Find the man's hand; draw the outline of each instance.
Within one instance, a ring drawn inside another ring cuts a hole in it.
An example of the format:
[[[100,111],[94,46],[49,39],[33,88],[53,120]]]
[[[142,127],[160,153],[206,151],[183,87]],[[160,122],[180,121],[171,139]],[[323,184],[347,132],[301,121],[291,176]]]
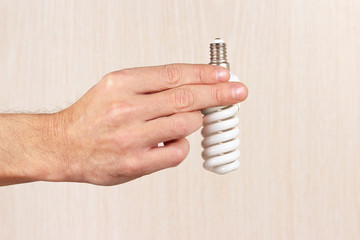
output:
[[[247,98],[247,89],[242,83],[228,83],[230,76],[229,72],[221,67],[208,65],[172,64],[163,66],[126,69],[108,74],[78,101],[68,108],[60,112],[46,116],[44,127],[48,125],[46,136],[39,141],[47,146],[41,148],[43,154],[28,154],[34,156],[29,163],[39,166],[28,168],[34,170],[30,177],[22,176],[29,181],[39,180],[54,181],[71,181],[84,182],[102,185],[113,185],[123,183],[147,174],[167,168],[176,166],[184,160],[189,151],[189,144],[185,137],[199,129],[202,124],[202,116],[199,110],[209,107],[234,104]],[[163,142],[165,146],[157,146]]]

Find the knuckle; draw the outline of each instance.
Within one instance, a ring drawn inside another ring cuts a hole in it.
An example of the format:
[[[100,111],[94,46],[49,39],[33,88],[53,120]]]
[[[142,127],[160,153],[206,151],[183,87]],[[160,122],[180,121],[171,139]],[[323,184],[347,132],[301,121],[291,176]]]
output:
[[[107,112],[106,116],[108,119],[108,120],[112,121],[119,118],[120,117],[124,114],[124,109],[125,111],[126,106],[125,104],[115,103],[111,105],[110,106]]]
[[[224,93],[223,89],[219,87],[215,87],[213,90],[213,98],[217,104],[218,103],[221,104],[223,102],[224,98]]]
[[[111,138],[113,143],[112,146],[114,147],[114,151],[125,152],[129,151],[129,150],[133,149],[133,148],[135,144],[133,139],[131,135],[131,133],[119,133],[121,134],[116,134],[112,137],[109,138]]]
[[[129,176],[137,176],[142,175],[143,169],[141,163],[141,162],[136,159],[128,159],[123,170],[124,171],[124,175]]]
[[[111,73],[106,74],[103,78],[102,77],[105,87],[108,88],[112,88],[112,87],[114,84],[114,79],[115,77],[113,72]]]
[[[114,88],[120,88],[124,87],[126,80],[129,78],[130,74],[128,70],[124,69],[124,70],[117,71],[115,72],[111,72],[107,74],[103,77],[105,88],[110,90]]]
[[[194,98],[193,94],[191,90],[186,88],[179,88],[174,91],[173,97],[173,101],[175,105],[176,110],[182,110],[190,106],[193,102]]]
[[[174,64],[170,64],[168,65],[164,65],[162,69],[161,70],[161,77],[164,82],[165,86],[169,88],[176,86],[179,83],[180,79],[180,71],[178,67]]]
[[[197,66],[195,69],[195,72],[200,84],[205,84],[208,80],[209,76],[205,68],[199,67],[201,66]]]
[[[127,118],[131,117],[132,115],[136,110],[135,108],[136,108],[134,104],[123,102],[119,102],[121,103],[114,103],[110,105],[105,115],[104,114],[106,122],[110,124],[115,124],[120,122]]]
[[[172,120],[172,125],[171,130],[172,128],[173,135],[178,136],[185,136],[187,134],[189,126],[188,122],[183,119],[184,118],[179,118],[173,121]]]

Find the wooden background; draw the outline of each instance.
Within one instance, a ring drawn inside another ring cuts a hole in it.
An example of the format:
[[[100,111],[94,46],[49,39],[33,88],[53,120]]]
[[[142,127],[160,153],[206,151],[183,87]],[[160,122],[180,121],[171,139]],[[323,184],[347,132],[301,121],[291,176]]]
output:
[[[177,168],[160,172],[123,185],[107,187],[73,183],[34,183],[0,188],[0,240],[25,239],[167,239],[327,239],[360,239],[360,1],[356,0],[212,0],[204,1],[176,0],[86,1],[40,0],[36,1],[0,0],[0,111],[5,112],[52,112],[67,106],[80,97],[107,72],[128,67],[163,64],[175,62],[208,63],[208,43],[216,37],[223,37],[228,44],[229,60],[233,70],[250,89],[249,99],[241,106],[241,168],[225,176],[217,176],[202,169],[200,136],[198,132],[190,136],[191,151],[186,161]]]

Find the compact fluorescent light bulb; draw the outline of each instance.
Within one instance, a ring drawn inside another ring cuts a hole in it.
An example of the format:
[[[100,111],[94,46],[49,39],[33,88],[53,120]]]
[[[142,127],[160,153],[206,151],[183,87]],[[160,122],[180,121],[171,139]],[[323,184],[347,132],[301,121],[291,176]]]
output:
[[[202,153],[203,160],[205,160],[203,166],[206,169],[219,174],[225,174],[231,171],[235,170],[239,167],[239,163],[238,159],[240,155],[239,147],[240,142],[237,136],[239,134],[239,130],[237,127],[239,120],[237,116],[239,109],[239,104],[234,105],[208,108],[201,110],[204,116],[203,127],[201,133],[204,138],[202,145],[204,149]],[[209,64],[222,66],[230,70],[229,64],[227,61],[227,56],[226,43],[221,38],[217,38],[212,42],[210,44],[210,62]],[[239,82],[239,79],[233,74],[231,74],[230,82]]]

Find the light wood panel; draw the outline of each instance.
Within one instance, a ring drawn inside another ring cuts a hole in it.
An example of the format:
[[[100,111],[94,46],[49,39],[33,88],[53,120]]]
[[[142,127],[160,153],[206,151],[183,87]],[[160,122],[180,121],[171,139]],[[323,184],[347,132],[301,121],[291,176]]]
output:
[[[200,133],[190,135],[191,151],[186,161],[177,168],[160,172],[120,186],[108,187],[66,183],[34,183],[0,188],[0,239],[234,239],[360,239],[360,13],[360,2],[356,0],[300,0],[204,1],[176,0],[88,1],[84,0],[62,1],[40,1],[0,0],[0,111],[55,111],[67,106],[78,98],[107,72],[127,67],[163,64],[173,62],[208,63],[208,42],[219,36],[227,41],[232,69],[249,88],[250,94],[241,111],[241,168],[225,176],[217,176],[202,169]]]

